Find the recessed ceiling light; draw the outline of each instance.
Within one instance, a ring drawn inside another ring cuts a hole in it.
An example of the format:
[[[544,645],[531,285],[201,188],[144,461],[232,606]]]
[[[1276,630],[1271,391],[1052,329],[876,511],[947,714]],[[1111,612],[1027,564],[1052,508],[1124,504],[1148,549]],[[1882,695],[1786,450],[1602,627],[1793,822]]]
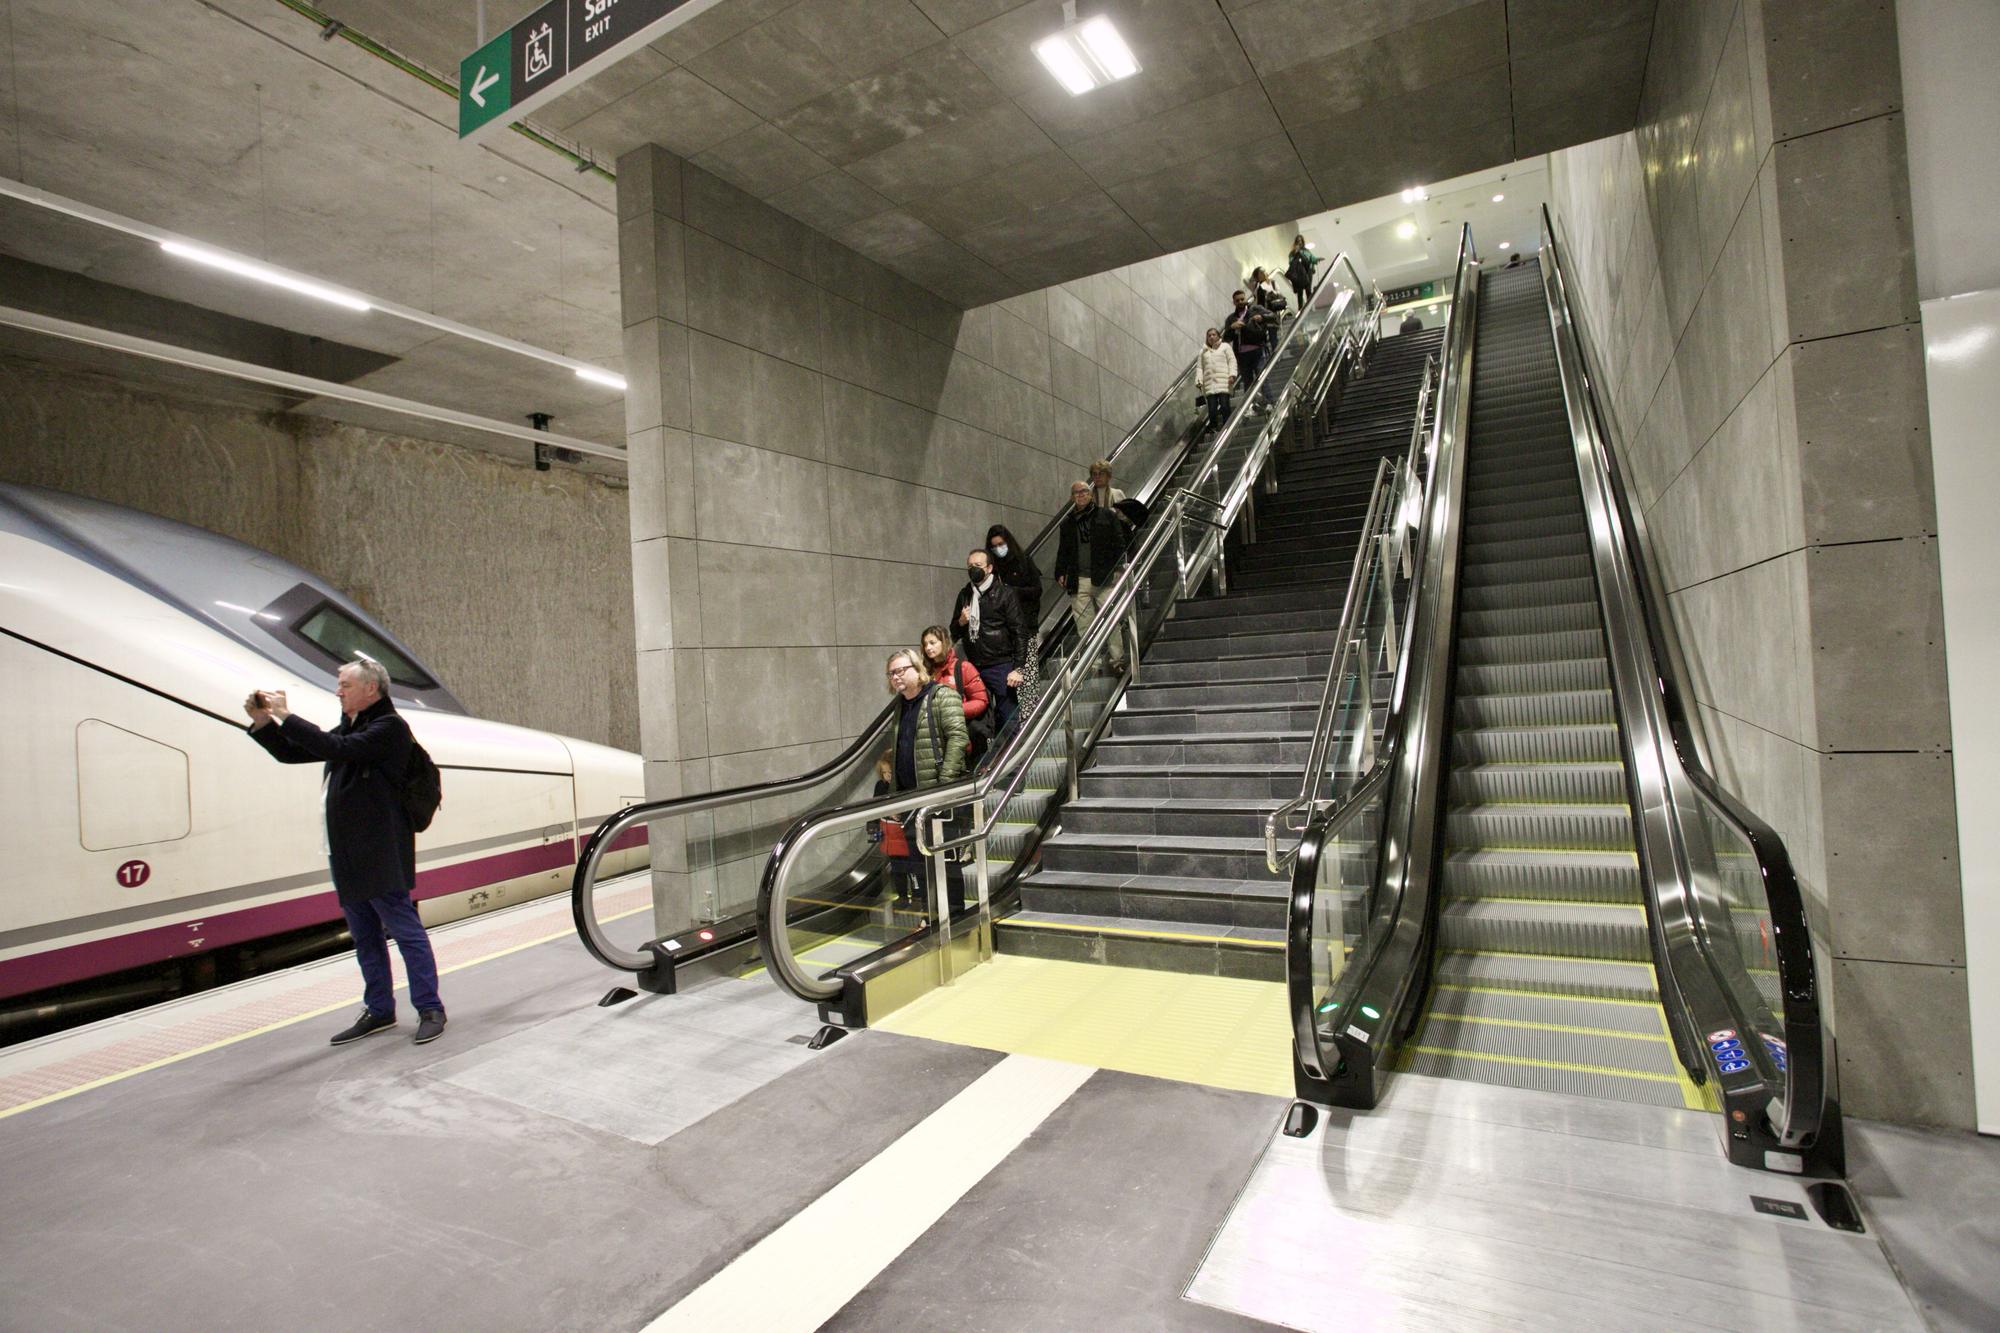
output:
[[[1504,193],[1499,193],[1492,196],[1492,202],[1497,203],[1503,202],[1506,197]]]
[[[575,371],[576,376],[583,380],[621,391],[627,390],[627,382],[624,377],[602,369],[578,367]]]
[[[1503,241],[1497,246],[1501,250],[1507,250],[1511,248],[1511,242]]]
[[[1411,239],[1416,235],[1417,229],[1414,223],[1406,220],[1396,226],[1396,235],[1403,239]]]
[[[1136,74],[1141,68],[1127,43],[1109,18],[1100,14],[1080,24],[1075,22],[1073,1],[1065,5],[1065,17],[1070,26],[1035,43],[1033,48],[1040,61],[1068,92],[1079,96],[1094,89]]]
[[[1428,198],[1427,190],[1421,186],[1414,186],[1401,191],[1401,201],[1408,203],[1420,202]]]
[[[351,294],[265,266],[177,241],[163,241],[160,246],[167,253],[231,273],[364,313],[373,308],[368,302]]]

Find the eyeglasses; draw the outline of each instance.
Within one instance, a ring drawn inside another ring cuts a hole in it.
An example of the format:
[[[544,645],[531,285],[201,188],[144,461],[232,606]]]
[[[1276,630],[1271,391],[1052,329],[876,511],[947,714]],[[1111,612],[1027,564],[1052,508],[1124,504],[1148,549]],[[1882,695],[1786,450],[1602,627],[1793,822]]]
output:
[[[906,664],[902,666],[889,669],[887,673],[889,679],[893,680],[907,672],[914,672],[916,668]]]

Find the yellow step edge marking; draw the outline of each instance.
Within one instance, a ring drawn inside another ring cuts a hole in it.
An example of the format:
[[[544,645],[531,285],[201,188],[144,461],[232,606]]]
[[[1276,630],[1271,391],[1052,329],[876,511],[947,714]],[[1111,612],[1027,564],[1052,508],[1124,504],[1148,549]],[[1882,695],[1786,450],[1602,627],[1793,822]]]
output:
[[[1712,1080],[1704,1084],[1696,1084],[1676,1054],[1673,1063],[1675,1080],[1679,1087],[1684,1104],[1688,1109],[1720,1113],[1722,1108]],[[1672,1045],[1672,1033],[1662,1007],[1657,1014],[1663,1037]]]
[[[1445,902],[1476,902],[1485,903],[1496,902],[1519,903],[1540,906],[1601,908],[1629,911],[1643,911],[1643,903],[1606,902],[1583,899],[1571,899],[1485,894],[1473,896],[1447,898]]]
[[[1546,856],[1585,855],[1630,855],[1637,863],[1636,850],[1619,847],[1548,847],[1525,845],[1484,843],[1477,845],[1449,845],[1446,849],[1447,854],[1466,852],[1517,852]]]
[[[1539,1058],[1414,1044],[1405,1048],[1409,1055],[1424,1054],[1452,1058],[1464,1058],[1519,1066],[1552,1069],[1659,1083],[1677,1083],[1676,1076],[1627,1070],[1578,1062],[1559,1061]]]
[[[1652,976],[1652,967],[1650,963],[1631,960],[1617,960],[1505,950],[1444,950],[1445,955],[1464,957],[1494,957],[1515,958],[1566,963],[1579,963],[1600,966],[1628,967],[1642,969]]]
[[[1559,992],[1529,990],[1498,987],[1468,986],[1459,983],[1438,982],[1435,989],[1474,994],[1523,995],[1585,1003],[1634,1006],[1656,1009],[1660,1006],[1652,1000],[1636,1000],[1613,997],[1575,995]]]
[[[1102,926],[1083,923],[1072,925],[1054,921],[1023,921],[1016,918],[1004,918],[997,924],[1011,924],[1025,928],[1046,929],[1119,935],[1140,938],[1186,940],[1207,943],[1227,942],[1261,948],[1280,950],[1285,948],[1285,941],[1267,941],[1177,932],[1150,931],[1133,928]]]
[[[1656,1034],[1581,1025],[1562,1024],[1543,1021],[1475,1015],[1434,1010],[1425,1018],[1425,1027],[1434,1020],[1480,1024],[1574,1034],[1599,1036],[1649,1042],[1658,1042],[1664,1039]]]

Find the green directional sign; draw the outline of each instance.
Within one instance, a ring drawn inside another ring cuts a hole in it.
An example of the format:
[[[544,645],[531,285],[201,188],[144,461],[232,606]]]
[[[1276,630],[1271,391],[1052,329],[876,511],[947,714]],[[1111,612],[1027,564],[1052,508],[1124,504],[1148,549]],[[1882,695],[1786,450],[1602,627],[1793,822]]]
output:
[[[550,0],[460,61],[459,134],[463,140],[497,121],[517,119],[587,79],[592,72],[634,51],[717,4],[720,0]]]
[[[460,62],[459,133],[462,138],[509,110],[512,100],[510,33],[502,33]]]

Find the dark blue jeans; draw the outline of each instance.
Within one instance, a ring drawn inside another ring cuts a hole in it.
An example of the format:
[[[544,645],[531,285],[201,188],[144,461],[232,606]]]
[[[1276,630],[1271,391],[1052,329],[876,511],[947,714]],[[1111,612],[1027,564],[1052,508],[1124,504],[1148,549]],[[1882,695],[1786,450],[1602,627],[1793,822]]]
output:
[[[1013,687],[1007,684],[1007,677],[1016,668],[1012,660],[976,669],[988,690],[996,737],[1004,733],[1015,711],[1016,693]]]
[[[389,937],[396,941],[408,974],[411,1000],[419,1013],[444,1009],[438,994],[437,967],[429,939],[408,891],[379,896],[355,905],[342,905],[342,910],[355,943],[357,958],[364,980],[364,1004],[373,1015],[394,1016],[395,999],[387,945]]]

